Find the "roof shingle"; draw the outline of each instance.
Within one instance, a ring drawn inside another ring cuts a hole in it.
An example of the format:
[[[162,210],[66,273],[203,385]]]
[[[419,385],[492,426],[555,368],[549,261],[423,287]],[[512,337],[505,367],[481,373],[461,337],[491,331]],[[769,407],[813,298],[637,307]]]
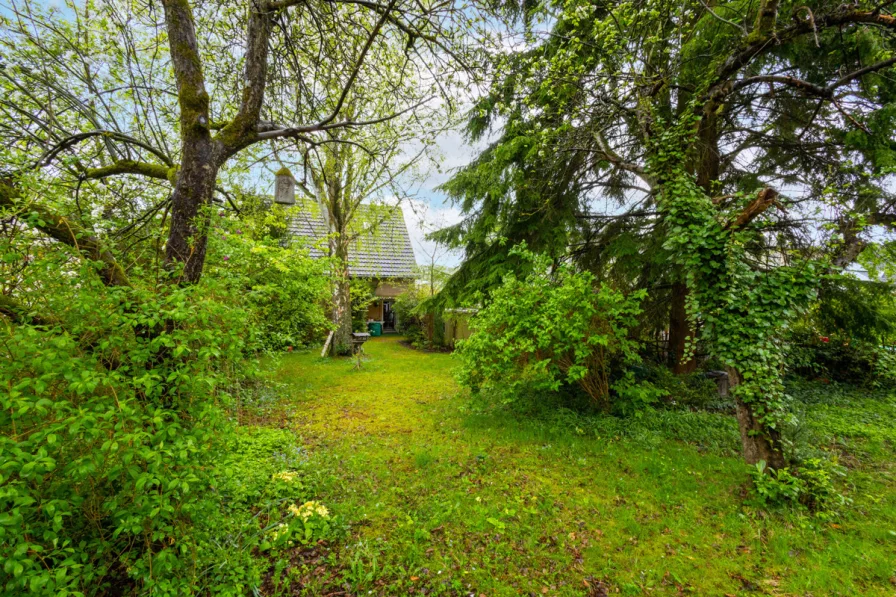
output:
[[[357,208],[352,221],[352,232],[355,237],[349,248],[349,272],[352,277],[401,278],[414,278],[415,257],[402,211],[399,207],[363,204]],[[296,213],[289,218],[287,229],[290,235],[309,249],[312,257],[321,257],[327,253],[328,226],[319,204],[306,200],[296,202]]]

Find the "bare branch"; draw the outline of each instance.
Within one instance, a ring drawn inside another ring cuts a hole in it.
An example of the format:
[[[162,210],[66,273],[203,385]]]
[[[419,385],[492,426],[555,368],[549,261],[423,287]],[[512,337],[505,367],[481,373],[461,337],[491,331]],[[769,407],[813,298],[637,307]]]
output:
[[[728,223],[724,229],[733,231],[742,228],[747,225],[768,209],[771,205],[777,205],[779,209],[783,209],[777,200],[778,192],[770,187],[766,187],[760,191],[755,199],[738,215],[736,219]]]
[[[115,131],[101,130],[93,131],[72,135],[64,139],[45,153],[35,165],[35,168],[43,167],[47,165],[59,155],[63,151],[70,148],[83,141],[96,137],[110,138],[134,145],[144,149],[148,151],[160,159],[169,167],[173,167],[173,162],[169,157],[159,150],[144,142],[127,135]]]
[[[746,28],[742,25],[726,19],[718,14],[703,0],[699,0],[700,4],[706,9],[708,13],[718,20],[724,23],[732,26],[736,28],[746,35],[747,31]]]
[[[303,134],[307,133],[330,130],[340,128],[352,128],[366,126],[381,123],[396,118],[413,110],[431,100],[432,96],[421,101],[400,111],[380,118],[363,121],[346,120],[334,123],[325,124],[319,123],[312,125],[276,129],[263,132],[257,135],[257,140],[267,140],[285,137],[297,137]]]

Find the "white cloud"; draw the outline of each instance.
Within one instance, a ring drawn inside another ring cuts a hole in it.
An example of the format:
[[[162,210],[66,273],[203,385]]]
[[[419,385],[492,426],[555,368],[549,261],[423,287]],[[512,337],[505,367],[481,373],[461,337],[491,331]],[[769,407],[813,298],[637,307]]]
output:
[[[402,202],[401,206],[418,264],[422,265],[430,263],[434,259],[437,264],[449,267],[456,267],[462,259],[462,251],[450,251],[445,247],[425,238],[427,234],[444,227],[461,222],[462,216],[458,208],[451,206],[434,206],[431,202],[417,199],[410,199]]]

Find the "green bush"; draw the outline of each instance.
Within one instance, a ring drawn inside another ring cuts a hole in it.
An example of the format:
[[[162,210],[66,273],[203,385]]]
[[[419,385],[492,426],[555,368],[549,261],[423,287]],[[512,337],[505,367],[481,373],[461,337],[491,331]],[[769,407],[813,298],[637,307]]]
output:
[[[393,306],[399,321],[399,330],[414,347],[423,347],[427,341],[425,325],[425,313],[419,312],[425,296],[422,290],[416,287],[411,287],[397,297]]]
[[[896,347],[879,345],[863,340],[856,340],[841,335],[823,336],[816,332],[804,332],[792,335],[788,358],[789,368],[794,372],[806,377],[856,384],[872,387],[886,387],[896,384]]]
[[[376,298],[372,287],[368,280],[355,278],[350,280],[350,292],[352,311],[352,330],[356,332],[367,332],[367,315],[369,306],[373,303]]]
[[[620,404],[638,408],[657,399],[657,394],[647,383],[637,383],[631,373],[623,373],[627,365],[637,361],[637,343],[628,337],[628,329],[634,325],[643,292],[628,296],[607,286],[598,286],[593,276],[564,265],[550,272],[547,260],[517,248],[516,252],[535,262],[533,272],[521,279],[509,274],[492,295],[490,301],[471,320],[472,336],[457,344],[462,363],[459,381],[473,390],[511,402],[525,392],[555,392],[567,384],[578,384],[596,406],[606,409],[610,404],[611,385]]]
[[[821,289],[818,300],[800,323],[790,333],[790,344],[787,362],[790,370],[800,375],[873,387],[887,387],[896,383],[896,300],[892,284],[866,280],[859,280],[843,275],[827,279]]]
[[[399,325],[399,330],[415,348],[440,348],[445,347],[443,307],[434,298],[439,295],[431,295],[431,290],[426,287],[411,287],[397,297],[393,307],[398,317]]]
[[[6,594],[66,595],[128,592],[132,591],[192,594],[203,580],[195,562],[211,530],[200,522],[216,518],[216,507],[206,463],[227,426],[222,410],[240,390],[239,381],[252,373],[243,360],[254,339],[253,329],[244,325],[250,314],[236,306],[235,294],[216,282],[188,288],[167,287],[161,292],[102,287],[84,283],[91,272],[83,272],[80,277],[43,278],[53,310],[62,319],[51,328],[7,327],[3,335],[0,375],[5,390],[0,401],[0,550]]]
[[[768,469],[763,460],[750,469],[755,500],[760,506],[771,507],[794,506],[807,509],[817,515],[823,516],[832,513],[849,501],[837,491],[834,483],[835,477],[845,477],[845,470],[833,461],[818,458],[804,460],[797,468]]]
[[[309,339],[323,323],[320,271],[306,256],[252,235],[234,222],[219,218],[209,244],[208,267],[200,283],[186,287],[158,282],[157,262],[137,260],[127,271],[132,287],[106,287],[99,281],[92,263],[73,262],[66,248],[54,244],[36,250],[18,245],[0,245],[0,254],[29,254],[27,266],[16,269],[16,290],[40,289],[41,302],[31,307],[37,318],[32,324],[8,324],[0,329],[0,561],[2,595],[201,594],[243,595],[259,586],[268,562],[258,556],[275,548],[264,525],[290,519],[289,504],[301,504],[309,498],[302,482],[279,490],[272,474],[292,470],[297,464],[253,440],[238,467],[226,454],[240,452],[232,415],[237,404],[254,404],[261,385],[255,358],[261,349]],[[252,475],[265,470],[263,480]]]
[[[325,259],[311,259],[307,250],[296,244],[283,244],[280,232],[286,221],[285,210],[277,206],[250,217],[219,217],[215,219],[215,234],[210,236],[210,254],[206,267],[207,276],[213,276],[242,291],[238,299],[253,319],[253,326],[257,328],[258,341],[265,349],[278,350],[289,346],[300,347],[319,342],[332,326],[326,310],[331,298],[328,274],[329,262]]]

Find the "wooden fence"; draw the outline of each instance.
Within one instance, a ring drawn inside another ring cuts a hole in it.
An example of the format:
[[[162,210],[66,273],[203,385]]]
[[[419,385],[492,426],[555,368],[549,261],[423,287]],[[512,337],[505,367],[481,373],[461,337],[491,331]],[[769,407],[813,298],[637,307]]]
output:
[[[446,346],[454,347],[456,340],[469,338],[471,334],[470,325],[469,325],[471,316],[475,313],[475,310],[469,309],[454,309],[445,311],[443,316],[444,322],[444,341]]]

